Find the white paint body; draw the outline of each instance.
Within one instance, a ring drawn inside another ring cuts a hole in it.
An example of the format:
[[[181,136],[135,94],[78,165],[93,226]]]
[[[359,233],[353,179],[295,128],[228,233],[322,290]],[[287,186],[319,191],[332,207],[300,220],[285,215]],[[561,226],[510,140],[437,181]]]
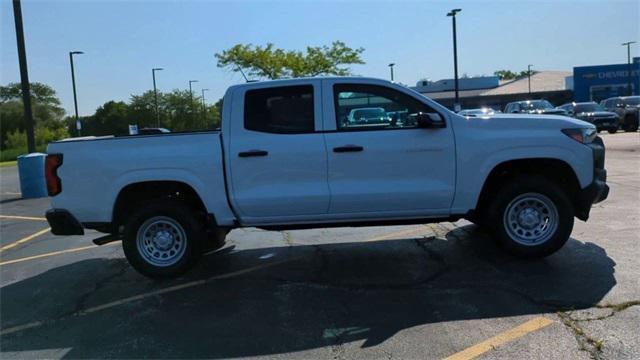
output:
[[[559,159],[571,166],[582,188],[591,183],[594,171],[591,149],[569,138],[560,131],[567,128],[589,128],[590,124],[564,116],[503,115],[469,118],[459,116],[422,95],[407,88],[381,80],[365,78],[311,78],[241,84],[229,88],[225,96],[221,131],[141,136],[72,139],[49,144],[48,153],[63,153],[64,161],[57,173],[62,180],[62,192],[51,199],[53,208],[67,209],[81,222],[111,222],[114,204],[120,191],[126,186],[137,182],[170,180],[186,183],[197,192],[207,209],[221,226],[257,226],[326,223],[441,217],[464,214],[475,208],[483,185],[491,170],[501,163],[517,159],[540,158]],[[447,124],[445,128],[337,132],[332,86],[337,83],[366,84],[385,86],[414,97],[437,111]],[[315,134],[277,134],[249,131],[244,128],[244,94],[248,89],[311,84],[314,88]],[[364,147],[364,151],[355,153],[334,153],[331,148],[353,144]],[[237,153],[256,149],[268,151],[268,156],[241,158]]]

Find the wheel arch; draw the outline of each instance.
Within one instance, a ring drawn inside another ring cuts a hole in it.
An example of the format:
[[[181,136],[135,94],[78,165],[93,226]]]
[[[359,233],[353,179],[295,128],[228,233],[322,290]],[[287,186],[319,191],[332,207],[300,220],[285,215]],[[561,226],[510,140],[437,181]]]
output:
[[[562,160],[553,158],[528,158],[526,159],[515,159],[502,162],[493,167],[484,182],[473,212],[481,212],[486,209],[493,193],[499,189],[501,184],[517,176],[535,175],[544,177],[559,185],[567,194],[574,206],[576,195],[581,188],[579,180],[577,175],[571,166],[566,162]]]
[[[119,228],[123,225],[127,217],[134,209],[135,205],[144,202],[149,202],[165,200],[177,200],[185,203],[196,212],[206,217],[207,215],[207,209],[202,199],[196,190],[190,185],[185,182],[172,180],[149,180],[130,183],[120,189],[115,201],[112,212],[112,226],[113,232],[119,232]]]

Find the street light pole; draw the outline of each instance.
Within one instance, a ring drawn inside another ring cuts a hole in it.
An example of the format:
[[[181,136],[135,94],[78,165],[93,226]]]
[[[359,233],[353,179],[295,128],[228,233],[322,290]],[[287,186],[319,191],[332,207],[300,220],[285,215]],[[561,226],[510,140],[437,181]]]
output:
[[[210,90],[207,88],[203,88],[205,89],[202,89],[202,101],[203,117],[202,115],[204,125],[206,129],[206,108],[205,95],[205,91],[206,91]]]
[[[160,71],[164,69],[162,68],[153,68],[152,71],[153,82],[154,92],[155,109],[157,124],[158,129],[160,126],[159,114],[158,105],[157,91],[156,84],[155,71]]]
[[[454,64],[454,76],[455,96],[454,111],[460,111],[459,92],[458,67],[457,60],[457,42],[456,19],[456,14],[462,10],[460,9],[452,9],[446,16],[452,17],[453,39]]]
[[[74,101],[75,116],[76,124],[76,128],[78,132],[78,136],[81,136],[81,124],[79,120],[78,112],[77,97],[75,81],[75,73],[74,68],[73,55],[78,55],[84,53],[81,51],[71,51],[73,52],[69,52],[70,64],[71,68],[72,82]]]
[[[34,129],[34,125],[32,113],[30,91],[30,86],[28,76],[28,71],[26,57],[26,50],[24,38],[21,4],[19,0],[13,0],[13,6],[15,26],[19,60],[19,64],[21,80],[21,87],[23,102],[25,122],[25,127],[27,139],[28,152],[32,153],[36,151],[35,144]]]
[[[527,76],[528,74],[528,92],[530,96],[531,94],[531,67],[534,65],[530,64],[528,66]]]
[[[390,76],[392,83],[394,80],[394,69],[395,63],[391,63],[388,65],[390,69]]]
[[[193,121],[195,118],[193,102],[193,96],[192,87],[192,83],[197,82],[199,81],[197,80],[189,80],[189,84],[190,100],[190,105],[192,113],[191,117]]]
[[[631,42],[626,42],[621,45],[623,46],[627,46],[628,67],[627,68],[628,71],[627,76],[627,92],[629,96],[633,95],[631,83],[632,75],[631,59],[630,52],[630,45],[636,43],[635,41],[629,41]]]

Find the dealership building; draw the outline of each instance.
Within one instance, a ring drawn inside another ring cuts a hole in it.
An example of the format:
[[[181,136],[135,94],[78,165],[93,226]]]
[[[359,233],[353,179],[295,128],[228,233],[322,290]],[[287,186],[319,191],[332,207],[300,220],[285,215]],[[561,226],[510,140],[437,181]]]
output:
[[[557,106],[570,102],[600,101],[609,97],[629,95],[628,84],[630,83],[633,95],[638,95],[640,87],[640,58],[636,57],[631,64],[617,64],[574,67],[573,72],[567,71],[538,71],[532,74],[530,79],[526,77],[504,81],[495,76],[485,76],[459,79],[459,96],[462,109],[489,107],[502,111],[508,102],[535,99],[545,99]],[[454,85],[454,79],[444,79],[436,81],[421,80],[412,88],[447,107],[452,108],[455,100]]]
[[[638,95],[640,87],[640,57],[634,57],[631,66],[624,64],[620,64],[589,66],[574,67],[573,72],[573,85],[574,97],[576,102],[593,101],[597,102],[610,97],[629,95],[628,86],[630,83],[633,95]]]

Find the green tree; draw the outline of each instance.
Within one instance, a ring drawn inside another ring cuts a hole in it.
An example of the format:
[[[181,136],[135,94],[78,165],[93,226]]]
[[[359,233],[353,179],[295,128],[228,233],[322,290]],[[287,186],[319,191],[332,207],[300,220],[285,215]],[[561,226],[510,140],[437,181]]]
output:
[[[30,84],[31,92],[32,111],[36,128],[41,127],[45,127],[51,129],[53,133],[60,134],[57,129],[64,129],[64,124],[62,121],[65,111],[60,107],[60,101],[57,97],[55,90],[48,85],[36,82]],[[6,140],[9,133],[15,133],[16,131],[24,133],[24,118],[21,87],[19,83],[10,83],[5,86],[0,86],[0,145],[2,149],[7,148]],[[36,143],[38,141],[36,133]]]
[[[521,71],[517,73],[509,70],[499,70],[494,72],[495,77],[497,75],[500,80],[512,80],[517,79],[524,78],[528,76],[528,71],[526,70]],[[538,72],[532,69],[531,73],[532,75]]]
[[[214,56],[218,59],[217,66],[221,68],[226,68],[236,72],[241,68],[246,70],[251,77],[274,79],[289,77],[298,77],[326,75],[337,75],[342,76],[351,74],[350,68],[344,65],[359,64],[365,64],[360,55],[364,52],[363,48],[352,49],[343,42],[339,41],[334,41],[331,46],[307,47],[305,53],[298,51],[291,51],[275,48],[273,43],[269,43],[265,46],[258,46],[238,44]]]

